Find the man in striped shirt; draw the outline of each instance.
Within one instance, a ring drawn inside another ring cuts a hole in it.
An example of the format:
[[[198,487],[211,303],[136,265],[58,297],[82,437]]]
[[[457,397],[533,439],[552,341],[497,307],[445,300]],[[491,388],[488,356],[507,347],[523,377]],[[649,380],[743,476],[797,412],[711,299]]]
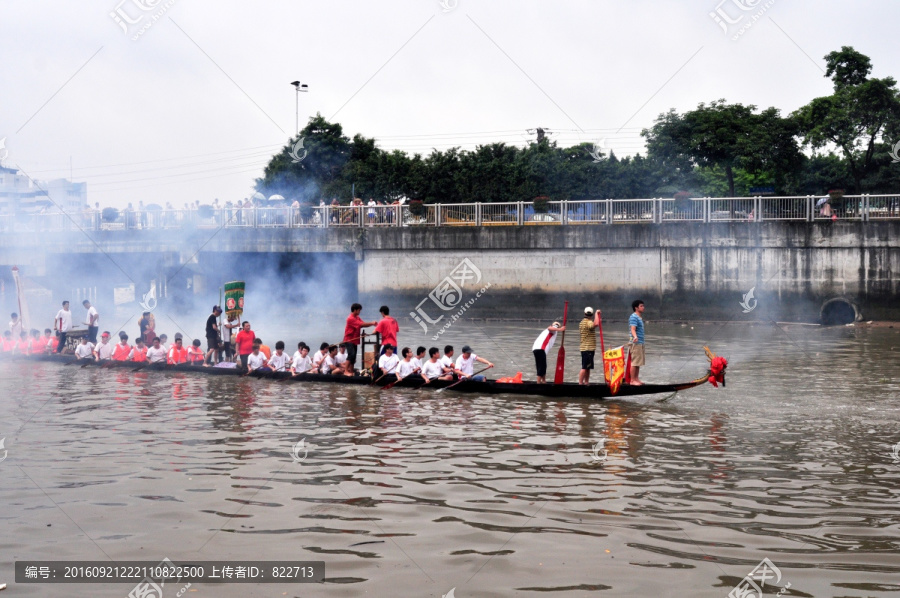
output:
[[[594,359],[596,348],[596,335],[595,330],[599,325],[601,313],[598,309],[595,314],[591,307],[586,307],[584,313],[584,317],[579,325],[580,337],[580,348],[582,360],[582,368],[579,374],[579,384],[584,385],[589,384],[590,372],[594,367]]]
[[[533,352],[535,359],[537,374],[537,383],[542,384],[546,383],[547,357],[547,352],[553,347],[558,332],[565,331],[565,326],[561,326],[559,322],[553,322],[552,325],[545,329],[537,338],[533,345]]]

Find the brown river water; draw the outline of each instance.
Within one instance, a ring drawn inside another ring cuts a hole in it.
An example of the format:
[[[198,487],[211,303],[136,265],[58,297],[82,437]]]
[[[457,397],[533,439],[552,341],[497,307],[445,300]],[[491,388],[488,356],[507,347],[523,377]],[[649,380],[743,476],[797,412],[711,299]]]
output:
[[[730,360],[726,388],[705,385],[659,402],[663,395],[594,402],[291,383],[179,373],[69,367],[51,363],[0,362],[0,434],[8,457],[0,463],[0,582],[10,585],[3,596],[128,596],[131,584],[15,584],[12,564],[18,560],[324,560],[325,584],[192,584],[183,596],[466,597],[537,596],[726,596],[766,558],[779,571],[763,579],[766,596],[900,596],[900,455],[900,341],[898,328],[650,324],[644,381],[665,383],[691,380],[706,372],[705,343]],[[466,342],[497,364],[496,375],[534,374],[530,349],[539,324],[458,322],[444,335],[458,346]],[[567,378],[577,376],[578,346],[569,336]],[[624,341],[624,323],[607,332],[607,344]],[[303,447],[295,460],[291,450],[302,439]],[[406,334],[402,345],[423,342]],[[181,588],[169,584],[166,597]]]

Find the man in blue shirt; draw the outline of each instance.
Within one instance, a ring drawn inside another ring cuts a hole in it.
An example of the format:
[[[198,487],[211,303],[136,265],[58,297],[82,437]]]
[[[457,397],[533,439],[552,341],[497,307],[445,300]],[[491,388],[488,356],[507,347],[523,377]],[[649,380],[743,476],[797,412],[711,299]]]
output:
[[[642,317],[645,307],[643,301],[638,299],[632,303],[633,313],[629,319],[629,324],[633,346],[631,350],[631,372],[630,377],[632,385],[643,385],[643,383],[639,378],[639,373],[640,367],[644,365],[645,361],[644,328]]]

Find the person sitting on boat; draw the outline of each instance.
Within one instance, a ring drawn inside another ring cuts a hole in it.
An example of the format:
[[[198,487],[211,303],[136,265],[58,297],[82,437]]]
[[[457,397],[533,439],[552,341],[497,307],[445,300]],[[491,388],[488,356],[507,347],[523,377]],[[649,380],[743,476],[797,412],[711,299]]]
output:
[[[439,360],[440,350],[436,347],[429,348],[429,359],[423,365],[421,369],[422,376],[429,382],[435,379],[446,380],[453,380],[453,373],[445,374],[443,369],[445,369]]]
[[[24,355],[28,355],[28,351],[30,344],[27,332],[22,331],[19,335],[19,339],[15,347],[14,352],[18,354]]]
[[[249,371],[272,371],[267,368],[267,359],[260,349],[261,343],[254,341],[252,353],[248,356],[247,363]]]
[[[80,341],[75,350],[75,357],[79,360],[92,359],[94,355],[94,348],[93,344],[89,343],[86,336],[83,336]]]
[[[347,347],[347,343],[341,342],[338,347],[338,351],[335,356],[335,362],[336,366],[342,366],[344,362],[346,362],[348,358]]]
[[[276,372],[284,372],[291,360],[284,352],[285,343],[279,340],[275,345],[275,351],[267,361],[270,368]]]
[[[485,376],[481,375],[474,375],[474,364],[477,362],[484,364],[489,369],[494,367],[494,364],[489,361],[474,354],[469,345],[463,345],[462,352],[455,364],[455,368],[461,379],[470,379],[474,381],[482,382],[486,380]]]
[[[420,369],[420,366],[416,365],[412,356],[412,350],[408,347],[404,347],[401,353],[403,358],[401,360],[395,373],[397,377],[398,381],[418,373]]]
[[[43,353],[43,350],[46,345],[46,339],[44,339],[38,329],[31,329],[31,338],[29,344],[29,354],[33,355]]]
[[[120,335],[120,342],[113,347],[112,358],[115,361],[127,361],[132,350],[132,348],[128,342],[128,335],[123,332]]]
[[[150,364],[161,363],[166,363],[167,357],[167,351],[163,348],[160,337],[154,337],[152,346],[147,350],[146,355],[147,360]]]
[[[142,363],[147,361],[147,354],[148,348],[145,344],[143,338],[139,337],[135,340],[135,345],[128,355],[127,360],[135,362]]]
[[[341,365],[336,367],[333,374],[337,376],[341,376],[352,377],[358,375],[352,364],[348,361],[344,361]]]
[[[174,343],[167,353],[167,363],[171,365],[178,365],[186,363],[188,351],[183,345],[183,338],[180,333],[176,333]]]
[[[167,334],[162,334],[160,335],[159,336],[160,342],[160,346],[167,354],[168,356],[169,347],[167,343]]]
[[[440,363],[443,369],[442,372],[444,375],[448,374],[452,377],[449,379],[455,379],[459,373],[455,367],[455,363],[453,359],[454,352],[454,348],[451,344],[444,347],[444,355],[440,358]]]
[[[0,352],[6,353],[10,353],[14,350],[15,342],[12,338],[11,331],[6,330],[8,331],[4,331],[2,343],[0,343]]]
[[[426,347],[422,346],[418,346],[416,350],[416,356],[411,359],[411,362],[418,371],[420,371],[424,363],[427,359],[426,355],[427,351]]]
[[[271,349],[268,345],[264,344],[264,342],[261,338],[257,337],[254,342],[259,344],[261,353],[265,356],[267,360],[271,360],[272,353]]]
[[[55,352],[58,344],[58,338],[54,336],[52,330],[49,328],[45,328],[44,332],[44,336],[46,339],[46,346],[43,352]]]
[[[309,348],[302,340],[298,345],[298,349],[293,356],[290,373],[293,375],[305,373],[312,368],[312,360],[309,356]]]
[[[310,369],[311,373],[318,373],[320,367],[324,360],[328,356],[329,348],[329,344],[326,342],[322,342],[320,346],[320,350],[316,352],[312,358],[311,363],[312,367]]]
[[[104,331],[101,336],[100,341],[94,348],[94,354],[98,362],[99,361],[105,361],[111,359],[114,348],[114,346],[110,341],[110,335],[109,331]]]
[[[379,357],[378,366],[383,375],[393,374],[399,365],[400,361],[399,357],[394,352],[394,346],[390,344],[383,345],[384,354]]]
[[[333,345],[326,347],[326,352],[318,367],[318,373],[323,374],[330,374],[335,367],[334,358],[337,352],[337,347]]]
[[[555,321],[548,327],[540,333],[533,345],[533,353],[535,358],[537,381],[538,385],[546,383],[547,358],[547,353],[552,348],[558,333],[565,330],[565,326],[561,326],[559,322]]]
[[[194,339],[190,347],[187,348],[187,362],[192,365],[202,365],[205,360],[206,356],[201,347],[202,344],[200,339]]]

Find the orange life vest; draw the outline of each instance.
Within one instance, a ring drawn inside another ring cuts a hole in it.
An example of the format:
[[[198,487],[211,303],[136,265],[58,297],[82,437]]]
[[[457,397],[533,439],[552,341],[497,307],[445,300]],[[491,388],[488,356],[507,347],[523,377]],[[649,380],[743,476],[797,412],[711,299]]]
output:
[[[131,350],[131,346],[127,344],[123,345],[120,343],[116,344],[112,355],[112,359],[116,361],[126,361]]]
[[[205,358],[205,353],[198,347],[194,347],[193,345],[187,349],[187,359],[192,363],[202,362]]]
[[[146,353],[147,355],[147,349],[146,345],[144,348],[134,347],[134,353],[132,361],[137,362],[146,362],[147,360]]]
[[[178,346],[173,344],[169,352],[168,356],[167,363],[172,364],[180,364],[186,362],[188,353],[187,349],[183,347],[179,350]]]

